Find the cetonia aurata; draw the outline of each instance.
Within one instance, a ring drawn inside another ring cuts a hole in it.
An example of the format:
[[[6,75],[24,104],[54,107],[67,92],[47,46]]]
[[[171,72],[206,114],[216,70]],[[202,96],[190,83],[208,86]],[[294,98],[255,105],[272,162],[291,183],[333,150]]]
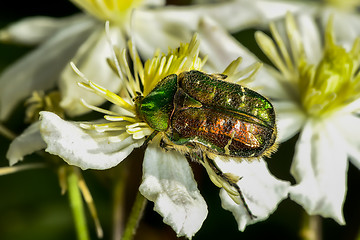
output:
[[[162,134],[161,146],[167,149],[174,149],[184,153],[189,159],[208,165],[216,175],[236,189],[250,215],[254,217],[246,204],[235,179],[221,172],[212,159],[214,155],[219,155],[242,159],[252,159],[270,155],[276,148],[275,142],[277,133],[275,121],[275,113],[272,105],[266,98],[254,91],[237,84],[225,81],[226,76],[221,74],[208,74],[196,70],[169,75],[159,82],[147,96],[140,96],[135,99],[138,117],[144,120],[149,126],[155,130],[153,134],[149,136],[148,141],[152,139],[156,134]]]

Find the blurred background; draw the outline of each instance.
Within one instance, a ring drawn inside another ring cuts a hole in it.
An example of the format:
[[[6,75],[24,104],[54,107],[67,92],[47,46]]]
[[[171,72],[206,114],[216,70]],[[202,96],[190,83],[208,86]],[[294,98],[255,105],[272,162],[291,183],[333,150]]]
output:
[[[47,240],[76,239],[74,224],[67,195],[62,195],[56,172],[48,168],[25,171],[0,177],[0,240]],[[270,216],[268,220],[248,226],[244,232],[238,231],[236,222],[231,213],[222,209],[219,196],[219,189],[212,184],[203,168],[192,163],[199,188],[207,203],[209,211],[208,216],[199,232],[195,235],[194,240],[207,239],[300,239],[299,232],[304,212],[301,206],[287,199],[281,203],[275,213]],[[125,204],[130,210],[141,179],[141,150],[137,150],[128,157],[132,160],[125,161],[114,169],[103,171],[88,171],[82,172],[94,199],[104,231],[104,239],[111,239],[113,206],[112,182],[110,178],[116,177],[121,168],[126,167],[129,171],[129,183],[126,187]],[[323,239],[341,239],[352,240],[359,236],[360,220],[360,172],[350,163],[348,174],[348,190],[344,208],[344,213],[347,226],[341,226],[331,219],[322,219]],[[0,29],[8,24],[28,16],[42,15],[58,17],[70,15],[80,11],[71,2],[64,0],[45,1],[41,0],[31,1],[7,1],[6,6],[0,7]],[[163,223],[160,215],[153,211],[153,204],[148,202],[144,216],[140,223],[135,239],[176,239],[176,235],[170,227]],[[294,182],[289,172],[294,146],[298,135],[281,145],[279,149],[268,161],[270,171],[279,178]],[[33,48],[31,47],[0,43],[0,71]],[[24,108],[22,104],[5,124],[18,135],[24,128]],[[242,43],[259,54],[254,38],[255,29],[247,29],[234,35]],[[0,167],[8,166],[8,162],[5,157],[10,141],[0,135]],[[93,222],[87,211],[91,239],[97,239]],[[167,4],[189,4],[190,1],[182,1],[170,0]],[[40,160],[36,154],[25,159],[29,162],[35,162]]]

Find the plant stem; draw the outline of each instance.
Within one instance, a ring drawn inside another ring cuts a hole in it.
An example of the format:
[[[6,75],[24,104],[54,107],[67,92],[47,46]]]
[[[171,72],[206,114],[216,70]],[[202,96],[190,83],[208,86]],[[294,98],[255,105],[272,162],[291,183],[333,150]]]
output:
[[[138,192],[133,206],[131,210],[129,218],[127,222],[122,240],[132,240],[134,236],[140,220],[142,217],[147,201],[147,199],[143,197],[141,193],[139,192]]]
[[[4,125],[0,124],[0,134],[7,138],[9,140],[14,140],[16,138],[16,134],[15,134],[6,127]]]
[[[304,212],[302,220],[302,228],[301,226],[300,236],[302,240],[321,240],[322,238],[322,234],[321,217],[319,216],[310,216],[306,213]]]
[[[75,222],[75,226],[77,234],[77,239],[80,240],[89,240],[89,234],[87,226],[82,197],[78,184],[79,179],[77,173],[75,172],[79,170],[74,167],[70,167],[68,173],[67,177],[68,183],[68,191],[70,204],[74,219]]]
[[[114,189],[113,192],[113,213],[114,211],[113,218],[113,240],[121,240],[121,236],[123,235],[124,231],[124,209],[126,180],[125,173],[124,171],[121,171],[120,177],[118,177],[115,183]]]

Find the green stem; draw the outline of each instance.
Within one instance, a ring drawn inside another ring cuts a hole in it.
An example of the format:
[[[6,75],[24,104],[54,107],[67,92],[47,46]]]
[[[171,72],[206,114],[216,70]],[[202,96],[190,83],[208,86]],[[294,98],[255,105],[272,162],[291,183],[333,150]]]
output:
[[[114,214],[113,215],[113,240],[121,240],[121,236],[123,235],[124,229],[124,209],[126,180],[125,173],[124,171],[121,171],[115,183],[113,194],[113,210]]]
[[[126,223],[124,234],[122,240],[132,240],[134,236],[140,220],[142,217],[146,204],[147,200],[142,195],[140,192],[138,192],[133,206],[131,210],[129,218],[127,224]]]
[[[78,169],[71,167],[69,170],[67,177],[68,187],[68,191],[70,204],[74,219],[77,235],[77,239],[80,240],[89,240],[89,233],[87,227],[86,219],[84,209],[82,196],[80,190],[78,186],[78,176],[76,172]]]
[[[6,127],[4,125],[0,124],[0,134],[7,138],[9,140],[14,140],[16,138],[16,134],[15,134],[10,130]]]
[[[322,238],[322,234],[321,217],[319,216],[310,216],[306,213],[304,212],[302,220],[302,228],[301,226],[300,236],[302,240],[321,240]]]

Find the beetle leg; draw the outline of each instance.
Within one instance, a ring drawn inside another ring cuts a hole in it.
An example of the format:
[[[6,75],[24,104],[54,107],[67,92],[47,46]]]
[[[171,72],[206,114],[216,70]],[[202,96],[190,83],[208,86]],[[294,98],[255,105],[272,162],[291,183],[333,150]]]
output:
[[[163,138],[160,140],[159,146],[166,151],[173,150],[174,150],[174,147],[171,145],[165,142]]]
[[[156,130],[152,132],[146,139],[140,148],[145,149],[150,141],[158,134],[158,130],[157,132]]]
[[[245,208],[249,215],[251,219],[255,219],[256,217],[257,216],[253,215],[250,209],[245,200],[245,198],[239,186],[236,183],[242,178],[237,178],[239,179],[235,180],[228,175],[222,172],[220,168],[217,166],[215,162],[204,154],[202,161],[206,161],[206,163],[204,162],[202,162],[203,165],[207,163],[207,164],[211,169],[219,178],[223,180],[227,183],[232,187],[235,188],[238,193],[240,198],[243,203]]]

